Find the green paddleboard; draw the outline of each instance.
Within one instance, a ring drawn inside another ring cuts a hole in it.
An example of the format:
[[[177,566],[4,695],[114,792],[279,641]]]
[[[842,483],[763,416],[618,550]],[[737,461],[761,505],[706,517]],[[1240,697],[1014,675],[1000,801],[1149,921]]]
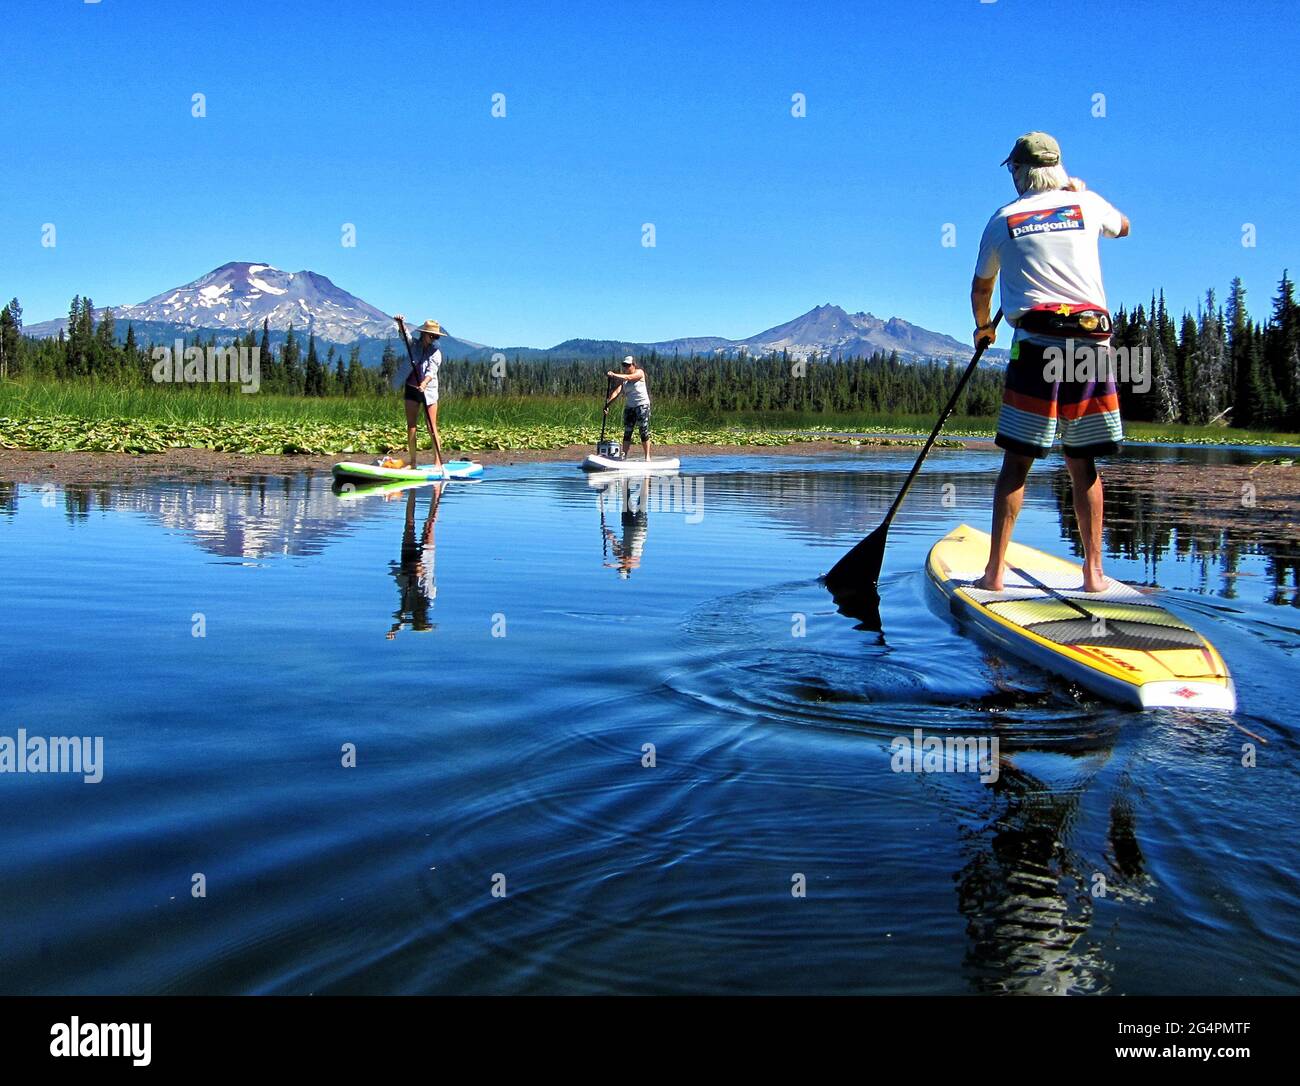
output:
[[[477,478],[483,474],[482,464],[470,461],[446,461],[441,470],[436,470],[431,466],[418,466],[414,468],[391,468],[378,465],[356,462],[344,462],[334,465],[332,470],[336,479],[345,479],[390,482],[420,482]]]

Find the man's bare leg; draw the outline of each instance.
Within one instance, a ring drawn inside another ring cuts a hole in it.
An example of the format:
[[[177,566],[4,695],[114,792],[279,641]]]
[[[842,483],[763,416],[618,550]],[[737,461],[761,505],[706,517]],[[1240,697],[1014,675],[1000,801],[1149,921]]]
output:
[[[1005,557],[1017,519],[1023,504],[1024,486],[1034,458],[1007,451],[995,488],[992,522],[990,554],[984,575],[973,586],[993,591],[1002,591],[1004,587]]]
[[[642,442],[645,460],[648,461],[651,459],[651,448],[650,450],[651,443],[648,437]]]
[[[1111,583],[1102,571],[1102,546],[1104,498],[1102,481],[1093,459],[1066,457],[1066,464],[1071,478],[1073,503],[1085,553],[1083,590],[1087,592],[1101,592]]]

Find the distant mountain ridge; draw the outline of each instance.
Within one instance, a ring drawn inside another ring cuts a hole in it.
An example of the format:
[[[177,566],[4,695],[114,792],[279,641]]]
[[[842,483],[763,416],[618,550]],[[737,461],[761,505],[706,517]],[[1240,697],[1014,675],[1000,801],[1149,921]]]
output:
[[[230,262],[189,283],[167,290],[139,303],[95,310],[97,321],[110,309],[123,336],[127,323],[137,326],[137,340],[163,343],[175,338],[214,335],[220,343],[268,324],[275,342],[281,342],[290,327],[303,337],[314,333],[319,343],[347,348],[359,344],[364,362],[377,362],[385,344],[398,336],[391,316],[312,271],[286,272],[264,263]],[[714,336],[685,337],[648,343],[608,339],[570,339],[549,348],[519,347],[496,348],[448,334],[442,342],[444,357],[486,361],[498,353],[514,359],[603,358],[619,353],[695,354],[734,357],[784,352],[799,360],[815,355],[836,358],[895,352],[904,359],[954,358],[970,352],[970,345],[895,317],[882,319],[866,312],[851,313],[827,302],[787,322],[740,340]],[[66,317],[27,326],[26,334],[41,337],[57,335],[66,328]]]

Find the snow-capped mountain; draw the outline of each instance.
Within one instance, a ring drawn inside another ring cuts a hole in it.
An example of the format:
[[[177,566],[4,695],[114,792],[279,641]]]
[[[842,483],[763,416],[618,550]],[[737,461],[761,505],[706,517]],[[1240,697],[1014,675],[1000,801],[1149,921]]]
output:
[[[866,312],[848,313],[840,307],[828,303],[817,307],[791,321],[766,330],[748,338],[713,347],[712,352],[732,353],[740,351],[760,355],[784,351],[797,358],[814,354],[844,357],[867,356],[876,351],[884,352],[897,351],[901,357],[941,357],[968,352],[969,347],[950,336],[930,331],[896,317],[885,320]]]
[[[382,338],[394,332],[393,318],[344,290],[322,275],[310,271],[286,272],[267,264],[233,262],[221,266],[194,281],[155,296],[139,304],[114,307],[114,316],[120,320],[138,320],[177,324],[191,328],[243,330],[258,328],[267,320],[272,329],[283,331],[291,325],[299,332],[314,332],[318,339],[345,345],[360,337]]]
[[[361,345],[363,361],[376,363],[386,341],[397,336],[392,317],[312,271],[286,272],[264,263],[232,262],[137,304],[111,306],[120,338],[131,323],[140,343],[168,342],[178,336],[214,333],[220,343],[269,322],[274,346],[291,325],[301,337],[313,332],[320,344]],[[550,348],[524,347],[496,348],[448,335],[441,343],[445,358],[490,359],[497,350],[512,358],[601,358],[623,352],[736,357],[786,351],[794,358],[867,356],[876,351],[896,351],[903,359],[954,358],[970,352],[970,345],[894,317],[884,320],[866,312],[851,313],[827,303],[785,323],[743,339],[701,336],[645,343],[608,339],[571,339]],[[66,328],[66,318],[26,326],[28,336],[54,336]]]
[[[273,331],[284,332],[291,326],[300,334],[314,333],[321,341],[347,345],[358,339],[383,339],[396,334],[393,317],[335,285],[329,278],[311,271],[286,272],[265,263],[232,262],[217,268],[191,282],[166,291],[137,304],[108,307],[118,322],[167,327],[182,335],[197,330],[238,333],[260,329],[266,320]],[[55,335],[66,327],[66,318],[30,326],[25,330],[32,335]],[[102,318],[104,310],[96,309],[96,319]]]

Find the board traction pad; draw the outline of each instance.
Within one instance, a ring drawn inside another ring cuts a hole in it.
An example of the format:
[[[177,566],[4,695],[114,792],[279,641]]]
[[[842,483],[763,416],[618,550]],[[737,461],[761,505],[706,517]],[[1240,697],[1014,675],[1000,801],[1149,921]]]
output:
[[[1141,593],[1125,583],[1115,582],[1101,593],[1080,592],[1076,578],[1047,575],[1034,575],[1044,587],[1031,584],[1020,570],[1010,566],[1004,591],[996,592],[971,587],[977,576],[952,578],[964,594],[993,613],[1055,644],[1091,646],[1150,651],[1203,648],[1207,643],[1197,631],[1159,605],[1146,602]],[[1044,595],[1044,588],[1055,594]]]

